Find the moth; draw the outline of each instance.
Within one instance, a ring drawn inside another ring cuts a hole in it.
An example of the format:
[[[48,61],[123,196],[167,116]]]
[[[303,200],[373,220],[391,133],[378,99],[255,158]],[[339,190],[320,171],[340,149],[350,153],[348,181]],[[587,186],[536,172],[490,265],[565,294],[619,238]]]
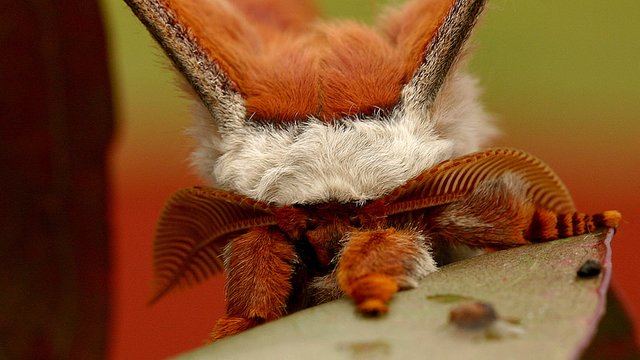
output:
[[[191,161],[209,185],[179,190],[169,199],[157,225],[154,254],[158,288],[152,303],[175,288],[196,283],[225,270],[226,315],[216,323],[211,339],[216,340],[281,317],[296,310],[344,296],[350,297],[362,315],[376,316],[387,312],[389,301],[397,291],[412,288],[449,256],[457,256],[456,248],[502,249],[590,232],[597,227],[617,228],[621,215],[613,210],[591,216],[577,212],[568,190],[550,168],[530,154],[514,149],[485,149],[496,130],[478,100],[477,82],[464,69],[468,40],[485,4],[484,0],[411,0],[385,11],[374,28],[350,20],[334,21],[321,19],[311,2],[302,0],[125,0],[165,51],[192,90],[197,108],[192,134],[197,142]]]

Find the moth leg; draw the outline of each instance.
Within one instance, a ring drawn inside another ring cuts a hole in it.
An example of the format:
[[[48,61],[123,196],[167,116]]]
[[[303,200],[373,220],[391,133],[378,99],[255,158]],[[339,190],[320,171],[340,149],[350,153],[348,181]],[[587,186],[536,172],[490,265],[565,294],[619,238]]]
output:
[[[218,320],[209,340],[212,342],[221,339],[225,337],[234,335],[249,329],[258,325],[261,323],[256,319],[247,318],[243,317],[235,317],[226,315]]]
[[[211,342],[227,336],[231,336],[267,321],[277,319],[285,314],[287,301],[292,290],[291,279],[293,272],[293,265],[296,260],[296,253],[293,245],[286,236],[277,230],[269,228],[259,228],[232,240],[225,250],[225,265],[227,273],[225,288],[227,303],[226,316],[219,320],[211,336]]]
[[[415,231],[388,229],[369,231],[354,231],[349,234],[345,246],[340,255],[336,269],[338,285],[344,292],[355,300],[359,312],[366,315],[378,315],[388,312],[387,303],[398,290],[416,287],[418,281],[429,273],[436,270],[436,266],[429,252],[429,248],[423,235]]]

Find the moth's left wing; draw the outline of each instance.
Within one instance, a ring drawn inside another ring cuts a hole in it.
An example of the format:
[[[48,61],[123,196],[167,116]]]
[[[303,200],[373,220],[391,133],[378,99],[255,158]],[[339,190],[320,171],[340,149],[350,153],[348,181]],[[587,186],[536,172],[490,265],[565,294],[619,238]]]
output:
[[[266,204],[238,195],[215,189],[202,187],[194,187],[180,190],[174,194],[167,203],[158,221],[153,251],[154,267],[157,283],[156,293],[150,301],[152,303],[177,286],[188,285],[199,282],[216,273],[222,271],[223,265],[221,257],[224,246],[233,238],[255,227],[275,225],[277,220]]]
[[[245,71],[241,62],[236,61],[236,57],[245,58],[251,54],[251,48],[258,45],[259,37],[240,12],[225,1],[213,0],[124,0],[143,23],[178,69],[186,78],[216,120],[220,122],[239,121],[244,119],[245,109],[238,85],[241,78],[241,73]]]

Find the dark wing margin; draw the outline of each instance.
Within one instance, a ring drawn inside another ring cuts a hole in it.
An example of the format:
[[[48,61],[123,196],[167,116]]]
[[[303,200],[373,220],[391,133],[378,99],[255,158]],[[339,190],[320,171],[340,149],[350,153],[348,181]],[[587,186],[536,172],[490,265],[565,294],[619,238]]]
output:
[[[181,189],[173,194],[167,203],[158,221],[155,238],[153,253],[156,282],[156,291],[149,303],[153,303],[175,287],[189,286],[199,282],[223,270],[221,255],[226,244],[233,238],[255,227],[274,225],[276,222],[275,217],[269,210],[267,205],[242,196],[210,188],[200,187]]]
[[[458,59],[460,53],[471,33],[485,5],[486,0],[456,0],[434,35],[426,46],[421,63],[416,70],[412,78],[403,91],[402,105],[406,107],[430,110],[450,70]]]
[[[185,76],[200,98],[210,111],[213,117],[219,121],[238,118],[238,114],[244,115],[244,107],[242,98],[229,77],[216,61],[210,57],[210,52],[197,39],[187,17],[180,18],[167,0],[125,0],[125,1],[159,44],[180,72]]]
[[[498,148],[472,154],[443,162],[428,170],[408,182],[385,197],[385,202],[392,203],[386,211],[387,216],[445,204],[458,200],[466,196],[481,183],[485,181],[498,178],[507,174],[512,174],[522,179],[526,187],[526,193],[536,207],[549,210],[559,214],[568,214],[576,211],[572,198],[566,187],[552,169],[539,159],[523,151],[505,148]]]

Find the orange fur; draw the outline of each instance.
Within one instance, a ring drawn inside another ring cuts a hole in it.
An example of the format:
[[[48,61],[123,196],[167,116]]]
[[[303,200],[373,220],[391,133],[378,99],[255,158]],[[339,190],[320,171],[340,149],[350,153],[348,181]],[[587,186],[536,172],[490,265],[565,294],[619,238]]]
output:
[[[227,318],[214,331],[213,338],[221,338],[226,333],[250,324],[257,324],[261,322],[273,320],[282,316],[286,313],[286,303],[292,289],[290,280],[293,273],[292,263],[296,257],[295,249],[284,234],[277,230],[262,227],[255,229],[231,241],[226,265],[228,274],[226,285],[227,309]],[[243,323],[238,318],[247,319]]]
[[[380,20],[379,25],[385,32],[392,42],[405,57],[405,67],[404,72],[410,77],[422,62],[424,54],[433,34],[435,33],[454,3],[454,0],[414,0],[403,5],[402,7],[390,12]]]
[[[254,25],[261,28],[261,33],[266,34],[276,31],[303,31],[308,24],[314,20],[318,14],[317,8],[313,2],[309,0],[234,0],[233,4],[239,8],[245,15],[248,21]]]
[[[581,213],[577,212],[573,214],[573,221],[574,235],[580,235],[584,234],[587,230],[587,217],[588,215]]]
[[[292,239],[297,240],[308,225],[308,213],[302,209],[290,206],[273,209],[273,212],[276,216],[276,222],[280,229],[281,229]]]
[[[313,22],[315,13],[308,3],[289,0],[271,0],[263,3],[257,0],[246,0],[235,3],[222,0],[194,0],[188,1],[164,0],[175,13],[180,22],[185,24],[200,44],[229,77],[243,96],[248,113],[257,121],[280,122],[303,121],[310,115],[328,121],[347,115],[369,114],[378,109],[389,109],[398,102],[402,86],[406,84],[416,70],[427,45],[444,18],[451,4],[451,0],[414,1],[386,18],[389,23],[383,32],[349,21],[329,23]]]
[[[391,276],[374,272],[369,272],[351,283],[347,289],[348,293],[357,304],[357,310],[361,313],[367,315],[378,315],[388,312],[388,308],[387,304],[395,293],[400,289],[397,283]]]
[[[228,2],[219,0],[193,0],[189,1],[173,0],[164,0],[169,8],[175,13],[178,21],[184,25],[189,33],[193,35],[208,54],[238,86],[243,86],[239,81],[248,70],[254,66],[251,53],[259,51],[262,46],[262,42],[255,28],[248,23],[242,13]]]
[[[363,114],[371,113],[376,108],[390,108],[398,102],[402,85],[405,81],[402,67],[397,65],[403,64],[403,58],[382,35],[362,25],[352,22],[343,23],[324,27],[324,34],[328,48],[322,61],[324,67],[323,76],[325,80],[321,90],[324,109],[322,116],[326,119],[330,119],[346,115]]]
[[[532,203],[524,201],[522,197],[507,190],[501,183],[497,182],[490,190],[477,192],[459,202],[454,202],[448,205],[426,220],[433,223],[430,227],[437,237],[448,243],[460,243],[473,247],[493,247],[501,249],[523,245],[528,243],[524,236],[533,216],[535,209]]]
[[[525,234],[525,238],[530,241],[548,241],[582,234],[595,231],[597,227],[612,228],[618,228],[621,218],[621,214],[617,211],[606,211],[602,213],[591,215],[580,213],[557,214],[547,209],[537,209],[532,218],[529,228]]]
[[[592,216],[588,215],[587,215],[585,219],[585,223],[586,231],[589,233],[595,231],[595,224],[593,223]]]
[[[235,335],[243,331],[247,330],[260,324],[260,322],[255,319],[251,319],[240,317],[234,317],[224,316],[218,320],[214,329],[209,339],[212,342],[223,338],[229,336]]]
[[[561,237],[568,237],[573,235],[573,227],[572,214],[562,214],[558,215],[558,236]]]
[[[360,311],[367,313],[383,313],[387,311],[386,304],[399,288],[398,283],[403,278],[411,275],[408,266],[419,254],[420,249],[416,241],[416,233],[392,229],[364,231],[353,231],[340,256],[337,268],[337,279],[339,285],[345,293],[353,298],[358,305]]]
[[[537,209],[533,215],[529,228],[525,236],[528,240],[547,241],[558,239],[559,232],[557,228],[558,222],[557,215],[552,211],[545,209]]]
[[[319,263],[324,267],[327,267],[336,254],[336,251],[339,247],[339,243],[352,228],[345,224],[336,221],[306,232],[306,237],[314,250]]]
[[[593,221],[597,227],[616,228],[619,226],[622,216],[620,212],[613,210],[608,211],[604,211],[603,213],[592,215]]]

